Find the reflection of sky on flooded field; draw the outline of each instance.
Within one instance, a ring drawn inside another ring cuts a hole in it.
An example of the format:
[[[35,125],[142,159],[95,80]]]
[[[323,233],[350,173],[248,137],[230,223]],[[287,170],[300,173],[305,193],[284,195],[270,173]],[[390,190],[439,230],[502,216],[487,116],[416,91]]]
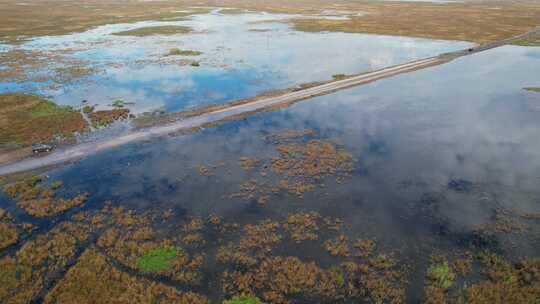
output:
[[[111,100],[121,98],[134,103],[133,110],[138,112],[161,108],[170,111],[176,111],[190,107],[252,96],[264,91],[292,86],[308,82],[331,79],[333,74],[343,73],[349,74],[362,72],[467,47],[470,43],[373,35],[338,33],[304,33],[291,30],[286,24],[277,22],[265,22],[284,20],[291,16],[260,13],[227,15],[215,12],[208,14],[196,15],[186,20],[161,22],[144,22],[101,26],[86,32],[63,36],[41,37],[23,45],[24,48],[39,48],[49,50],[61,50],[72,49],[74,58],[87,60],[104,69],[104,73],[100,73],[81,84],[60,86],[56,89],[47,89],[31,83],[4,85],[4,91],[20,88],[37,91],[52,96],[58,103],[77,105],[83,100],[102,105],[110,104]],[[165,36],[137,37],[114,36],[110,34],[115,32],[153,25],[184,25],[193,27],[196,33]],[[163,57],[172,48],[202,51],[203,56],[175,58],[200,61],[202,66],[198,67],[165,62],[172,59]]]
[[[411,285],[423,282],[425,267],[433,250],[454,250],[466,248],[478,251],[487,248],[513,256],[540,255],[540,245],[537,238],[540,228],[535,220],[528,221],[518,218],[528,229],[520,234],[498,234],[492,238],[480,237],[476,229],[492,222],[494,209],[502,207],[524,212],[540,213],[538,184],[540,177],[540,94],[524,91],[522,87],[539,86],[540,49],[508,46],[460,59],[450,63],[304,101],[283,110],[255,115],[241,121],[231,122],[193,135],[160,139],[118,148],[50,172],[51,178],[63,180],[70,191],[88,191],[92,195],[87,207],[94,208],[108,200],[133,208],[171,208],[184,214],[206,216],[213,213],[239,223],[253,222],[265,218],[283,218],[288,212],[314,210],[326,216],[336,216],[344,219],[346,232],[357,237],[376,238],[379,247],[398,251],[420,268],[413,270]],[[302,199],[283,193],[274,196],[266,206],[260,206],[253,202],[227,196],[238,190],[241,182],[260,178],[257,173],[244,172],[237,163],[241,155],[267,159],[275,154],[273,144],[263,139],[265,135],[289,129],[298,130],[308,128],[317,129],[318,137],[338,142],[357,158],[354,177],[339,186],[328,179],[325,187],[308,194]],[[216,165],[223,161],[225,165],[216,169],[214,176],[200,176],[197,170],[198,165]],[[410,303],[414,303],[419,294],[414,294]]]
[[[377,238],[382,245],[401,248],[416,255],[432,246],[466,246],[475,240],[475,229],[491,220],[493,208],[500,206],[524,212],[540,212],[538,183],[540,179],[540,94],[525,92],[522,87],[538,85],[537,72],[540,68],[539,48],[505,47],[458,60],[451,63],[305,101],[286,109],[270,113],[261,113],[239,122],[233,122],[189,136],[165,139],[119,148],[52,172],[53,177],[66,181],[68,189],[83,189],[92,193],[90,207],[109,199],[134,208],[157,207],[174,208],[202,216],[217,213],[240,221],[282,215],[294,210],[315,210],[321,213],[344,218],[351,231]],[[259,176],[242,171],[238,165],[239,156],[252,156],[262,159],[275,155],[272,144],[262,139],[264,135],[289,129],[300,130],[306,128],[317,129],[318,137],[339,142],[358,159],[355,176],[340,186],[332,183],[300,199],[286,194],[274,196],[269,204],[263,207],[238,199],[227,199],[228,194],[237,191],[241,182]],[[494,244],[510,254],[526,255],[540,253],[538,241],[525,234],[511,237],[515,248],[505,243],[505,236],[499,236]],[[212,166],[222,161],[227,164],[210,177],[200,176],[197,172],[197,165]],[[533,225],[530,231],[537,234],[539,227]],[[455,188],[457,182],[466,186]]]

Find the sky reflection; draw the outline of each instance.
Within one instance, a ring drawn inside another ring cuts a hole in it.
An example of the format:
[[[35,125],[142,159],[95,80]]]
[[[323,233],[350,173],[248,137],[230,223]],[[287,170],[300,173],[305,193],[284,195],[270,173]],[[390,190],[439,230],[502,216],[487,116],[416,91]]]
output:
[[[0,91],[27,90],[49,95],[58,103],[77,106],[84,100],[102,107],[108,106],[112,100],[120,98],[135,104],[129,107],[136,113],[159,109],[167,111],[177,111],[197,106],[254,96],[265,91],[289,87],[308,82],[332,79],[333,74],[350,74],[371,70],[468,47],[471,43],[373,35],[338,33],[306,33],[293,31],[286,24],[278,22],[291,16],[262,13],[227,15],[215,11],[209,14],[196,15],[188,20],[160,22],[147,21],[130,24],[118,24],[102,26],[85,32],[62,36],[39,37],[22,45],[23,49],[54,51],[71,50],[70,58],[89,61],[103,71],[85,82],[51,88],[49,83],[33,83],[7,84],[0,87]],[[110,33],[155,25],[181,25],[194,27],[195,33],[167,36],[135,37],[114,36]],[[180,58],[186,60],[185,64],[171,63],[171,57],[164,57],[171,48],[177,48],[202,51],[202,56]],[[187,64],[191,60],[201,61],[201,68],[192,67]]]
[[[385,246],[402,247],[407,251],[425,250],[424,246],[451,246],[467,244],[473,237],[477,228],[491,221],[493,208],[500,206],[524,212],[540,212],[538,182],[540,175],[539,111],[533,108],[540,103],[540,94],[524,91],[522,87],[534,85],[536,71],[540,70],[540,60],[534,56],[540,49],[517,47],[505,47],[455,61],[451,63],[301,102],[289,108],[271,113],[261,113],[241,121],[228,123],[193,135],[130,145],[109,151],[55,171],[52,176],[66,181],[70,188],[90,191],[94,207],[107,200],[137,208],[155,207],[176,208],[188,214],[206,215],[215,213],[238,219],[282,216],[293,210],[315,210],[325,214],[342,217],[351,225],[348,229],[375,237]],[[265,159],[275,155],[274,147],[263,139],[264,135],[288,129],[299,130],[314,128],[320,138],[337,142],[353,153],[357,161],[355,174],[349,182],[339,185],[329,182],[326,188],[307,195],[303,200],[285,194],[275,197],[266,207],[257,207],[239,199],[229,199],[228,195],[237,190],[241,182],[258,177],[239,169],[238,158],[245,155]],[[500,242],[505,250],[519,255],[540,254],[539,242],[525,236],[513,238],[511,247],[500,236]],[[196,170],[199,165],[213,166],[225,162],[215,170],[216,176],[200,176]],[[452,186],[452,182],[469,185],[464,191]]]

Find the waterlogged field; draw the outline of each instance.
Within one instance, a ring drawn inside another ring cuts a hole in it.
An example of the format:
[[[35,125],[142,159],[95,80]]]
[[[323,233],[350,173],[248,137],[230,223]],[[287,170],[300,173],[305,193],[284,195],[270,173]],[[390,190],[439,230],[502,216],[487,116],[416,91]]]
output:
[[[163,138],[113,149],[73,164],[45,171],[40,177],[9,178],[0,197],[0,249],[0,302],[89,303],[93,302],[182,303],[533,303],[540,298],[539,196],[540,154],[538,145],[540,102],[538,72],[540,68],[540,48],[506,46],[439,66],[301,102],[282,109],[239,118],[193,134]]]
[[[34,38],[16,45],[0,45],[0,57],[4,57],[5,66],[0,71],[0,92],[23,92],[38,93],[49,97],[58,104],[74,106],[93,105],[98,110],[109,109],[117,99],[134,114],[158,110],[172,112],[200,106],[254,96],[270,90],[287,88],[316,81],[331,80],[335,74],[354,74],[469,47],[473,43],[374,35],[337,33],[308,33],[292,30],[286,20],[292,17],[307,18],[306,16],[249,12],[242,10],[197,8],[184,11],[185,16],[156,21],[104,25],[83,32],[58,36],[46,36]],[[323,16],[309,18],[331,18]]]

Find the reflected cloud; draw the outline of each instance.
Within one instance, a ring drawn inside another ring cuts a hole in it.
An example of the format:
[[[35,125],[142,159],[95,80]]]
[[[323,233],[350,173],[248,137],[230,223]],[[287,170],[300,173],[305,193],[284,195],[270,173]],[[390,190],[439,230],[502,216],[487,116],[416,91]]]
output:
[[[115,24],[100,26],[85,32],[61,36],[39,37],[23,44],[20,48],[52,51],[73,50],[72,59],[89,61],[104,71],[91,78],[89,84],[66,85],[61,89],[49,89],[38,83],[29,83],[19,86],[38,90],[62,104],[77,105],[83,99],[91,100],[105,107],[107,100],[96,98],[104,96],[93,92],[109,91],[108,95],[127,100],[136,97],[152,98],[143,101],[139,99],[130,109],[135,113],[161,108],[171,111],[180,111],[187,108],[249,97],[271,90],[290,87],[304,83],[331,79],[333,74],[354,74],[468,47],[471,43],[388,36],[345,33],[308,33],[293,31],[287,24],[280,22],[292,17],[288,15],[261,13],[225,15],[215,11],[208,14],[195,15],[183,21],[147,21],[128,24]],[[187,34],[141,37],[113,36],[114,32],[155,25],[178,25],[192,27],[195,32]],[[166,54],[173,48],[201,51],[202,56],[170,58]],[[250,31],[263,21],[267,32]],[[188,65],[191,60],[201,61],[201,67],[197,68]],[[186,61],[183,65],[170,61],[174,59]]]

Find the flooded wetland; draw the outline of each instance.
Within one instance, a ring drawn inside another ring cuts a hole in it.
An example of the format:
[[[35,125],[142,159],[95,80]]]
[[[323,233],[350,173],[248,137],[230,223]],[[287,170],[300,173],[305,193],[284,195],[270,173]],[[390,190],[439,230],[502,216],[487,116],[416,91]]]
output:
[[[320,96],[255,111],[242,111],[197,128],[119,145],[68,163],[0,177],[0,303],[221,303],[226,304],[367,303],[538,303],[540,296],[540,118],[540,50],[534,36],[514,45],[506,45],[437,65]],[[345,79],[354,75],[476,46],[478,41],[458,41],[337,31],[303,31],[294,20],[339,20],[352,17],[349,13],[265,10],[232,6],[225,8],[205,6],[188,7],[166,15],[89,25],[81,23],[75,32],[48,32],[13,43],[10,38],[0,45],[0,150],[3,154],[31,152],[33,142],[53,142],[60,147],[123,135],[172,118],[196,117],[208,109],[226,109],[232,101]]]

